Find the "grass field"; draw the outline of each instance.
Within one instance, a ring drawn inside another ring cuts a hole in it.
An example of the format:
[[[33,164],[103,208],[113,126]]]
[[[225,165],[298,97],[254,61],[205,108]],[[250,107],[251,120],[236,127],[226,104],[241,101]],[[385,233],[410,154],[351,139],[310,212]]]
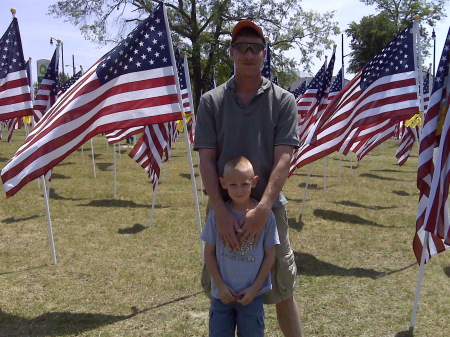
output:
[[[148,228],[152,198],[151,185],[145,172],[127,156],[130,149],[122,146],[117,158],[117,196],[113,195],[113,147],[107,146],[104,138],[97,136],[94,140],[97,178],[94,178],[88,142],[84,147],[84,152],[76,151],[55,168],[51,185],[50,206],[58,264],[52,265],[43,198],[36,181],[31,182],[12,198],[0,197],[0,336],[207,336],[208,310],[209,304],[200,287],[201,254],[184,137],[180,137],[170,161],[164,164],[157,199],[153,226]],[[300,307],[305,336],[374,336],[416,336],[443,337],[449,335],[450,299],[450,252],[445,252],[433,258],[426,266],[415,332],[408,332],[419,267],[412,251],[418,195],[416,186],[417,148],[403,167],[397,167],[394,155],[399,142],[389,141],[376,149],[357,167],[345,157],[340,165],[339,155],[332,155],[326,160],[327,178],[324,190],[324,160],[314,162],[303,216],[299,219],[308,168],[300,168],[288,181],[284,189],[289,200],[290,236],[299,272],[295,295]],[[0,169],[4,166],[23,140],[23,132],[17,131],[12,145],[0,141]],[[282,336],[277,324],[273,306],[266,306],[266,336]],[[201,207],[202,218],[206,207],[204,203]]]

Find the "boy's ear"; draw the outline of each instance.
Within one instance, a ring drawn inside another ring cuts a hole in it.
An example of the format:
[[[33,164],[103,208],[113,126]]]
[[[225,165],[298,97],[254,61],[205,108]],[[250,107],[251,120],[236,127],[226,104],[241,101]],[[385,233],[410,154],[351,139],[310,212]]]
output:
[[[225,185],[225,181],[223,177],[219,177],[219,181],[223,189],[226,189]]]
[[[255,188],[259,179],[259,176],[255,175],[252,182],[252,188]]]

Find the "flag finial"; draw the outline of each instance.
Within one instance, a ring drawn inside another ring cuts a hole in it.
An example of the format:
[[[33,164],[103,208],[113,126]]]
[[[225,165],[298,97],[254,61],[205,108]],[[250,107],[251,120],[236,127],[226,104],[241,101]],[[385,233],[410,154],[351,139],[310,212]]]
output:
[[[13,16],[13,18],[15,18],[16,10],[15,8],[11,8],[10,10]]]

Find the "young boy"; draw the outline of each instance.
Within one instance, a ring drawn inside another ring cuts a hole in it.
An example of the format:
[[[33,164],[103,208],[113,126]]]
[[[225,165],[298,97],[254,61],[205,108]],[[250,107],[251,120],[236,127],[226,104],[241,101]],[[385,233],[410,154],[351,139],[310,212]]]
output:
[[[275,245],[279,244],[278,232],[274,214],[271,211],[260,238],[256,245],[244,242],[238,250],[234,251],[223,245],[216,230],[214,210],[211,210],[204,230],[201,237],[205,244],[205,263],[212,280],[210,318],[209,326],[210,336],[234,337],[236,328],[239,336],[248,337],[255,336],[264,336],[264,319],[263,294],[271,289],[270,271],[275,258]],[[227,202],[227,206],[240,222],[247,211],[256,207],[257,201],[250,197],[251,191],[257,184],[258,178],[254,173],[253,166],[247,158],[239,156],[230,160],[225,164],[223,176],[219,178],[222,187],[226,189],[231,200]]]

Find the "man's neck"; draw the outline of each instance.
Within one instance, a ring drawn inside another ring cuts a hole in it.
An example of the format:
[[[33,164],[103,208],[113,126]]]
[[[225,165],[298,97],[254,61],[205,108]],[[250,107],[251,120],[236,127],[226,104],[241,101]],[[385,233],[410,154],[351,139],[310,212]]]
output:
[[[234,81],[235,87],[235,92],[236,94],[245,106],[248,106],[253,98],[257,93],[261,85],[263,80],[262,76],[257,76],[251,77],[235,75]]]

